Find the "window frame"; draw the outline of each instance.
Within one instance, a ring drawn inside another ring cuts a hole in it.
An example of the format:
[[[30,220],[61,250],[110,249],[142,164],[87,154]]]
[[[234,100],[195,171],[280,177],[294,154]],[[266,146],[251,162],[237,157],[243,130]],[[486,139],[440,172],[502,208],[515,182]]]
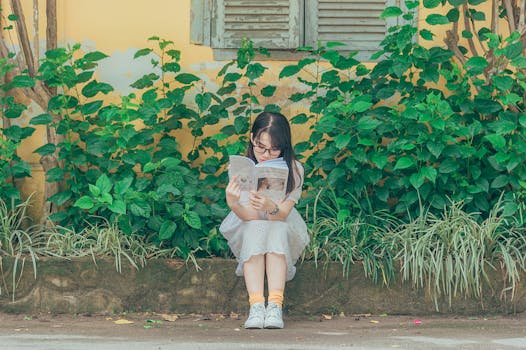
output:
[[[208,46],[213,49],[213,55],[214,59],[219,61],[232,59],[236,57],[238,49],[234,48],[224,48],[218,47],[217,34],[212,32],[218,25],[217,20],[220,13],[216,12],[218,7],[213,5],[218,1],[221,3],[228,0],[191,0],[190,41],[192,44]],[[319,0],[301,0],[299,3],[299,25],[298,29],[299,45],[293,48],[270,48],[264,47],[271,53],[270,57],[264,56],[258,57],[258,59],[288,61],[286,60],[297,60],[306,56],[306,52],[300,52],[296,51],[296,47],[311,46],[306,42],[315,35],[314,31],[307,29],[308,23],[317,23],[313,17],[314,11],[306,11],[306,6],[312,6],[311,2],[316,2]],[[400,17],[391,17],[386,19],[386,34],[388,29],[393,26],[406,24],[407,22]],[[370,58],[374,51],[366,50],[358,50],[358,54],[354,58],[363,61],[373,61]],[[399,6],[404,10],[405,6],[402,0],[385,0],[387,6]],[[417,21],[416,17],[413,21]]]

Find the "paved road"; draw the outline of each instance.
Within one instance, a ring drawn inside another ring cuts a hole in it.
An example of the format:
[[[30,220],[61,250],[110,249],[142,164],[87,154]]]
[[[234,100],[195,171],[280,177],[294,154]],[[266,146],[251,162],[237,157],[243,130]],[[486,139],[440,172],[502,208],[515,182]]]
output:
[[[526,349],[526,319],[525,315],[512,317],[428,317],[416,322],[414,317],[372,316],[335,317],[329,320],[323,317],[299,318],[286,318],[286,328],[282,330],[245,330],[241,328],[243,320],[220,317],[216,315],[209,316],[193,315],[184,316],[173,322],[163,321],[161,315],[149,314],[140,314],[113,316],[53,316],[47,315],[29,316],[0,314],[0,349],[79,350],[126,350],[153,349],[157,350],[182,349],[221,349],[351,349],[374,350],[394,349],[421,350],[447,349],[508,350]],[[114,324],[118,319],[124,319],[134,323]]]

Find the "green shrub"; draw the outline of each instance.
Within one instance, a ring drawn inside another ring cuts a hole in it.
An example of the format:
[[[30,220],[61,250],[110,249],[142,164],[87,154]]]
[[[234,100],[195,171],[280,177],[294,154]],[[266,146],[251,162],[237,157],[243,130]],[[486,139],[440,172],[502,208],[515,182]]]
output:
[[[303,48],[310,56],[282,70],[280,77],[293,77],[308,91],[291,95],[290,100],[310,105],[309,115],[301,114],[291,119],[294,124],[314,120],[309,141],[297,145],[297,151],[316,150],[306,161],[310,184],[314,189],[328,182],[350,209],[355,199],[359,202],[358,211],[376,212],[387,209],[403,220],[417,216],[422,206],[434,213],[441,213],[450,199],[463,202],[466,211],[479,214],[481,220],[485,219],[504,192],[504,217],[516,215],[520,203],[514,194],[520,191],[526,179],[526,165],[523,160],[526,154],[524,105],[525,83],[523,47],[518,34],[513,32],[507,39],[487,32],[485,36],[499,66],[493,68],[485,57],[471,57],[463,64],[459,64],[451,51],[438,46],[427,48],[413,41],[418,29],[410,23],[392,28],[375,57],[379,61],[370,69],[353,58],[353,53],[346,55],[336,50],[336,43],[316,48]],[[308,79],[302,73],[305,69],[321,73]],[[412,12],[404,15],[405,20],[413,20]],[[481,75],[491,68],[489,80]],[[430,34],[420,32],[424,39]],[[443,89],[435,88],[443,82]],[[385,17],[391,13],[386,8]]]
[[[15,123],[11,123],[12,120],[16,120],[28,108],[23,104],[16,101],[13,95],[14,90],[23,88],[33,86],[34,82],[31,78],[24,74],[16,75],[6,82],[6,75],[13,70],[14,66],[5,58],[0,58],[0,122],[2,126],[0,129],[0,200],[3,200],[5,205],[10,206],[13,199],[15,204],[20,203],[21,198],[19,190],[15,187],[15,180],[24,178],[31,175],[31,168],[27,162],[23,160],[18,156],[16,151],[22,140],[32,135],[34,128],[30,127],[23,127]]]

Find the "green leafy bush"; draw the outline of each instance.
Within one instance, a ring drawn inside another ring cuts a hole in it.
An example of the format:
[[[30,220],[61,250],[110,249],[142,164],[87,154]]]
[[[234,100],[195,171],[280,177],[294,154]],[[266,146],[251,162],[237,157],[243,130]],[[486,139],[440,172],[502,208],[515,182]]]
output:
[[[31,168],[28,163],[20,158],[16,151],[22,140],[32,135],[34,128],[21,126],[16,123],[10,123],[15,120],[28,108],[23,104],[16,101],[13,95],[14,90],[32,86],[34,82],[31,78],[24,74],[16,75],[6,82],[6,76],[14,67],[8,59],[2,58],[0,61],[0,114],[5,120],[0,119],[2,127],[0,130],[0,197],[9,207],[13,203],[20,203],[21,198],[19,190],[15,187],[15,179],[21,179],[31,175]]]
[[[210,254],[223,255],[228,253],[226,242],[217,231],[217,226],[227,212],[223,191],[226,175],[223,170],[229,154],[241,153],[246,147],[251,117],[263,110],[256,96],[256,80],[262,76],[266,69],[262,64],[253,61],[256,51],[248,40],[236,59],[224,66],[217,74],[224,81],[217,92],[208,92],[200,77],[181,71],[179,63],[181,53],[173,48],[173,42],[154,37],[150,41],[156,43],[157,47],[141,49],[134,56],[138,59],[151,54],[154,73],[147,74],[132,84],[136,92],[127,96],[119,96],[119,101],[111,103],[100,97],[112,93],[113,87],[109,84],[97,81],[93,77],[98,62],[107,56],[100,52],[81,53],[78,44],[71,48],[48,51],[37,77],[61,92],[49,101],[48,113],[33,117],[31,124],[51,124],[65,140],[57,145],[49,143],[34,151],[44,157],[58,151],[61,166],[47,171],[47,181],[61,183],[62,190],[47,200],[61,209],[49,218],[61,225],[71,225],[79,231],[87,224],[96,224],[102,218],[129,235],[137,233],[161,247],[176,247],[179,255],[185,257],[200,251]],[[182,146],[178,139],[178,132],[187,129],[193,139],[193,146],[187,155],[181,154]],[[217,126],[222,118],[224,126],[214,135],[205,135],[206,128]],[[265,94],[272,92],[267,88]]]
[[[438,46],[427,48],[413,41],[418,29],[409,23],[391,28],[378,53],[373,56],[379,60],[371,69],[353,59],[353,53],[346,55],[334,49],[336,43],[316,48],[303,48],[310,56],[282,70],[280,77],[292,77],[305,86],[308,92],[291,95],[291,101],[310,104],[309,115],[301,114],[294,117],[291,122],[314,121],[309,141],[297,145],[297,151],[316,150],[306,161],[312,187],[317,187],[327,181],[336,192],[337,197],[347,201],[349,209],[356,198],[360,204],[357,210],[367,210],[372,213],[382,210],[389,210],[405,221],[419,214],[422,207],[438,214],[447,206],[449,199],[463,202],[466,211],[480,213],[481,219],[489,215],[490,210],[505,192],[504,216],[516,214],[519,204],[513,194],[522,189],[526,177],[524,160],[526,150],[525,135],[524,96],[523,48],[518,33],[512,33],[507,39],[487,32],[485,37],[498,62],[505,62],[492,71],[491,79],[482,79],[481,74],[491,66],[484,57],[471,57],[463,65],[453,58],[453,52]],[[320,73],[309,80],[300,74],[306,69]],[[403,19],[412,20],[414,15],[410,11]],[[400,13],[386,9],[384,16]],[[407,2],[408,7],[417,7],[415,2]]]

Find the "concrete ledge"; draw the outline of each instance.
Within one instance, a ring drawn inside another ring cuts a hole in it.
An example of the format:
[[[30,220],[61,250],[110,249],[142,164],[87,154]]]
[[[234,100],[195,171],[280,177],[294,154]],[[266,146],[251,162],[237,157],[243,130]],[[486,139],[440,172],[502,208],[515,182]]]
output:
[[[126,311],[145,311],[179,313],[216,313],[247,312],[247,298],[243,279],[234,275],[236,261],[220,259],[203,259],[198,261],[202,270],[196,271],[193,265],[177,260],[150,260],[146,267],[136,270],[128,264],[123,264],[122,273],[117,273],[113,259],[98,259],[96,266],[90,258],[67,260],[51,258],[43,258],[38,261],[36,279],[30,262],[26,260],[22,275],[16,277],[17,283],[14,302],[11,295],[13,278],[12,273],[14,260],[10,258],[0,257],[2,279],[0,283],[0,311],[15,313],[112,313]],[[461,315],[518,313],[526,310],[526,290],[523,283],[517,287],[515,297],[511,301],[509,292],[503,292],[503,273],[495,272],[490,277],[492,282],[484,287],[484,295],[480,300],[453,298],[450,306],[448,300],[440,300],[439,305],[440,312],[436,312],[433,298],[423,290],[414,290],[409,284],[393,281],[389,287],[374,283],[365,277],[361,265],[352,266],[348,279],[342,275],[342,266],[336,263],[317,268],[313,262],[305,262],[297,265],[297,276],[286,286],[285,311],[289,314],[312,314],[331,313],[360,314],[421,315],[453,313]],[[520,280],[525,281],[525,275]]]

